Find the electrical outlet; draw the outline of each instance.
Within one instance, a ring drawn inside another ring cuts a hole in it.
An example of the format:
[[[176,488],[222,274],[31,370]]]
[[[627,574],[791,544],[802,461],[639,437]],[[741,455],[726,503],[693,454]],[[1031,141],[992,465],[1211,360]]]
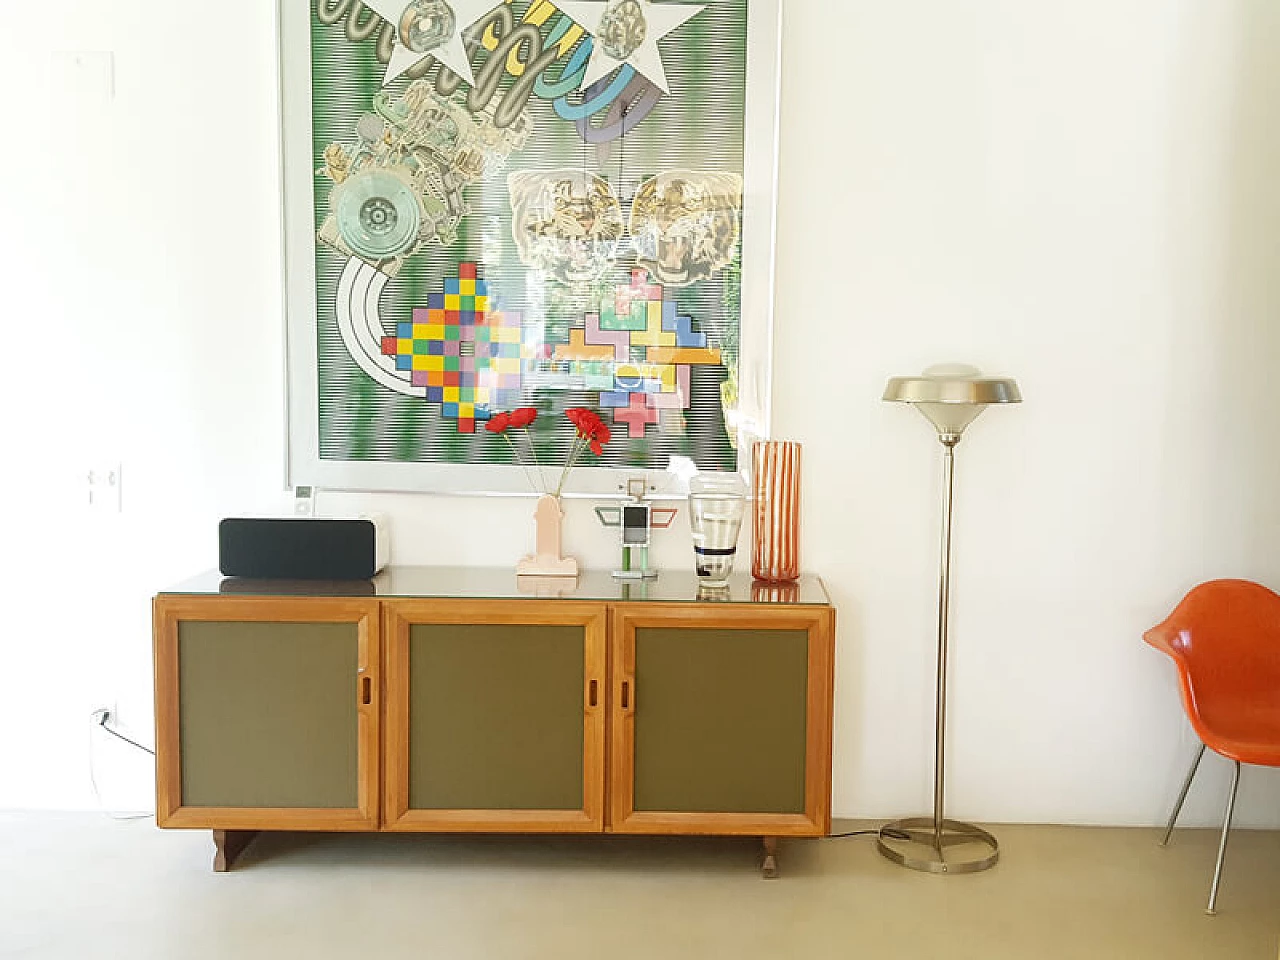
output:
[[[118,715],[115,703],[108,703],[95,708],[91,713],[91,721],[95,726],[116,725],[118,722]]]

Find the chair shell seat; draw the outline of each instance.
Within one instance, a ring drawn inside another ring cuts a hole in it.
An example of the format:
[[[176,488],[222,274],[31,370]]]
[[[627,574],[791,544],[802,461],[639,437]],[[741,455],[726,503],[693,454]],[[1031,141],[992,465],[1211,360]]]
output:
[[[1215,580],[1193,588],[1165,621],[1145,633],[1146,642],[1170,656],[1177,666],[1184,707],[1194,729],[1207,747],[1226,758],[1253,765],[1280,766],[1280,595],[1259,584],[1242,580]]]

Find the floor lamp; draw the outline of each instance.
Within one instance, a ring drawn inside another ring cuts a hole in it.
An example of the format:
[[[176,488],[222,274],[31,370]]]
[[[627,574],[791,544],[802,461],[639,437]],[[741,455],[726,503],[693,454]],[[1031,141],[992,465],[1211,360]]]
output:
[[[949,591],[954,473],[954,450],[967,426],[989,405],[1021,402],[1021,396],[1015,380],[983,377],[976,368],[958,365],[942,365],[929,368],[921,376],[891,378],[882,399],[913,404],[934,426],[943,449],[943,514],[938,605],[934,802],[933,817],[904,818],[885,825],[878,834],[878,848],[886,858],[911,869],[935,873],[970,873],[987,869],[997,862],[1000,848],[994,836],[974,825],[944,818]]]

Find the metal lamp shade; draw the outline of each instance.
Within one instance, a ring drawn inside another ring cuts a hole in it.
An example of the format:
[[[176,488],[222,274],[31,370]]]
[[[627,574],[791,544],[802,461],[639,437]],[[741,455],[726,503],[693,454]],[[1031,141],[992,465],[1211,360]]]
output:
[[[952,366],[931,368],[918,377],[894,377],[889,380],[882,399],[887,401],[911,403],[934,425],[939,435],[957,436],[989,405],[1021,402],[1021,394],[1014,379],[982,377],[975,368]]]

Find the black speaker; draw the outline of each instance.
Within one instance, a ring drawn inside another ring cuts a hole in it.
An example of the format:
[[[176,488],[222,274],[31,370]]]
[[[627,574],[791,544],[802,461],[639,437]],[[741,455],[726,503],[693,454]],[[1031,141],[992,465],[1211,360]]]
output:
[[[373,577],[385,563],[387,544],[379,522],[374,519],[270,518],[226,518],[219,524],[219,567],[223,576],[272,579],[365,580]]]

